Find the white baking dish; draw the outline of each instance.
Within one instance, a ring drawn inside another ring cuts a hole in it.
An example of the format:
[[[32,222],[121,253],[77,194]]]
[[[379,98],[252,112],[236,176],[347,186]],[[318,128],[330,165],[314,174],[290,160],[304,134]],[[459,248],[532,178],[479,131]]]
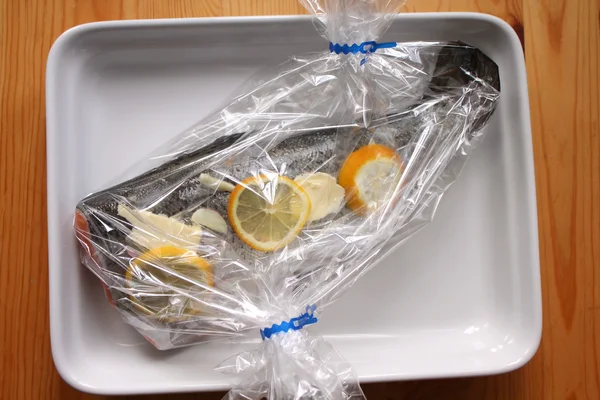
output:
[[[47,63],[47,137],[51,336],[53,355],[58,370],[68,383],[83,391],[114,394],[227,389],[234,381],[212,370],[220,361],[260,340],[258,332],[244,344],[216,343],[160,353],[123,322],[106,301],[98,280],[80,264],[71,224],[76,203],[89,192],[102,187],[151,150],[219,106],[229,93],[261,66],[278,63],[290,55],[327,49],[327,43],[319,37],[307,16],[239,18],[103,22],[79,26],[64,33],[53,46]],[[383,261],[322,316],[312,330],[327,337],[354,366],[362,382],[487,374],[512,370],[526,363],[535,353],[541,336],[541,303],[534,177],[526,78],[521,44],[509,25],[498,19],[481,13],[400,15],[386,34],[384,40],[461,40],[480,48],[500,65],[502,92],[500,104],[488,128],[488,135],[442,203],[435,221]]]

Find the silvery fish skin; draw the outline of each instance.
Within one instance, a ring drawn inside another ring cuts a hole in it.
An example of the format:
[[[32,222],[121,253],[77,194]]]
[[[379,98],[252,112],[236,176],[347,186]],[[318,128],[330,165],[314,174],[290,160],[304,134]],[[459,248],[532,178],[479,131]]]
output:
[[[365,129],[332,128],[301,133],[287,138],[267,150],[259,144],[253,144],[241,154],[236,152],[224,161],[206,168],[210,161],[198,162],[209,151],[200,150],[183,156],[137,179],[88,197],[77,206],[86,216],[90,230],[100,246],[110,249],[108,256],[124,253],[123,247],[131,224],[118,214],[118,205],[122,204],[175,218],[189,224],[191,216],[199,208],[204,207],[217,211],[228,223],[227,210],[230,192],[220,191],[201,182],[200,174],[207,174],[216,178],[224,179],[235,184],[250,176],[268,173],[275,173],[293,178],[303,173],[320,171],[336,176],[344,158],[339,148],[341,143],[347,143],[350,135],[354,135],[357,146],[367,143],[372,135]],[[253,250],[246,245],[229,229],[227,235],[221,235],[232,250],[248,264],[266,257],[265,253]],[[221,152],[242,141],[245,135],[233,135],[225,139],[218,140],[210,146],[210,152]],[[115,265],[113,270],[122,270],[121,266]],[[252,154],[252,148],[256,148],[258,155]],[[112,225],[116,229],[106,229]]]
[[[126,182],[86,197],[76,207],[85,218],[93,246],[98,250],[96,257],[103,271],[122,277],[128,257],[126,239],[132,225],[118,214],[118,204],[125,204],[131,207],[169,216],[173,216],[189,224],[192,213],[201,206],[215,210],[227,220],[228,191],[219,191],[200,182],[200,174],[204,173],[234,183],[259,173],[273,172],[293,178],[303,173],[320,171],[336,176],[348,153],[372,141],[394,146],[400,151],[439,115],[446,115],[456,99],[464,95],[462,89],[469,85],[479,85],[479,79],[499,91],[499,76],[496,64],[475,48],[456,43],[442,48],[430,85],[430,96],[447,92],[448,102],[436,101],[427,106],[427,93],[419,103],[403,112],[373,121],[368,129],[355,127],[329,128],[292,133],[286,132],[283,140],[277,140],[277,135],[254,142],[248,140],[254,133],[238,133],[218,138],[208,145],[194,151],[185,153],[166,163]],[[249,249],[229,228],[229,233],[222,238],[241,259],[249,263],[264,258],[265,254]],[[480,130],[493,112],[489,111],[473,124],[473,130]],[[123,298],[123,294],[116,290],[110,290],[113,297]],[[214,154],[226,154],[224,159],[214,159]],[[237,147],[245,149],[241,153],[237,151],[226,152]],[[343,210],[339,216],[347,212]]]
[[[249,154],[232,154],[229,160],[207,168],[207,162],[195,162],[209,151],[199,151],[183,156],[143,176],[116,187],[88,197],[80,203],[79,208],[86,216],[91,231],[102,246],[111,248],[110,254],[123,253],[122,248],[130,223],[117,213],[118,204],[122,204],[175,218],[190,224],[190,217],[198,208],[205,207],[216,211],[227,221],[228,203],[230,192],[220,191],[201,183],[200,174],[205,174],[237,184],[247,177],[262,174],[275,173],[292,178],[305,173],[324,172],[336,177],[343,162],[350,151],[377,140],[379,131],[390,132],[390,127],[382,126],[371,130],[355,128],[334,128],[301,133],[287,138],[271,148],[266,149],[256,144],[259,155]],[[248,264],[265,257],[264,253],[253,250],[243,243],[231,230],[223,237],[234,251]],[[243,139],[245,135],[233,135],[208,147],[211,152],[223,151]],[[393,129],[395,143],[407,143],[412,134],[405,125],[404,129]],[[110,230],[106,227],[114,225],[120,221],[122,225]],[[345,215],[349,210],[343,209],[335,217]],[[185,165],[193,165],[187,168],[180,168]]]

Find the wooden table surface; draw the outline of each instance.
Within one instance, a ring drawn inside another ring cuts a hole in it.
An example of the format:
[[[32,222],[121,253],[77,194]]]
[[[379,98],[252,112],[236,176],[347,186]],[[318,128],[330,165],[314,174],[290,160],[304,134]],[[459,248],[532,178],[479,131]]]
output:
[[[494,14],[508,21],[522,38],[526,52],[536,169],[543,301],[543,338],[539,350],[531,362],[521,369],[504,375],[476,378],[364,385],[368,399],[600,399],[600,269],[600,213],[600,143],[599,126],[600,0],[412,0],[406,9],[410,11],[476,11]],[[85,22],[120,19],[244,15],[297,14],[305,11],[293,0],[0,0],[0,358],[0,399],[102,399],[96,396],[79,393],[61,380],[53,366],[49,337],[46,215],[44,75],[47,53],[54,40],[66,29]],[[222,394],[168,395],[169,399],[220,399]],[[166,398],[152,395],[143,399]]]

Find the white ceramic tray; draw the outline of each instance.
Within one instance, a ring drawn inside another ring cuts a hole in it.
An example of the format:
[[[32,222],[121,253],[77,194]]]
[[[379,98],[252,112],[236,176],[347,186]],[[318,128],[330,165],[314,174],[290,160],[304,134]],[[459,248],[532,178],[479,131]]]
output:
[[[292,54],[328,49],[307,17],[233,18],[106,22],[79,26],[64,33],[53,46],[47,63],[47,150],[51,339],[55,365],[66,382],[83,391],[114,394],[227,389],[234,381],[212,370],[218,363],[238,351],[258,343],[258,333],[248,343],[237,345],[221,342],[169,352],[156,351],[130,327],[124,324],[106,300],[98,280],[80,264],[71,224],[76,202],[91,191],[105,185],[138,159],[219,106],[229,93],[261,66],[279,63]],[[445,197],[434,222],[384,260],[337,303],[325,311],[321,320],[312,330],[327,337],[353,365],[362,382],[389,380],[491,374],[515,369],[527,362],[537,349],[541,333],[541,303],[534,176],[526,78],[521,44],[509,25],[489,15],[461,13],[457,14],[416,14],[399,16],[383,40],[461,40],[480,48],[499,64],[502,89],[500,104],[488,128],[488,136]]]

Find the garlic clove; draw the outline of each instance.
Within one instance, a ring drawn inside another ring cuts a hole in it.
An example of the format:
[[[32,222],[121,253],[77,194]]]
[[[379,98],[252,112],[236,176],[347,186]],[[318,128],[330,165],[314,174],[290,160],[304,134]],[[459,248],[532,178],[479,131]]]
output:
[[[219,233],[226,234],[228,229],[227,224],[224,218],[217,212],[211,209],[205,208],[200,208],[194,212],[191,218],[192,222],[201,225],[214,231]]]
[[[202,173],[199,178],[199,181],[203,184],[212,188],[219,191],[226,191],[230,192],[234,190],[235,186],[228,182],[223,179],[219,179],[212,176],[208,174]]]

